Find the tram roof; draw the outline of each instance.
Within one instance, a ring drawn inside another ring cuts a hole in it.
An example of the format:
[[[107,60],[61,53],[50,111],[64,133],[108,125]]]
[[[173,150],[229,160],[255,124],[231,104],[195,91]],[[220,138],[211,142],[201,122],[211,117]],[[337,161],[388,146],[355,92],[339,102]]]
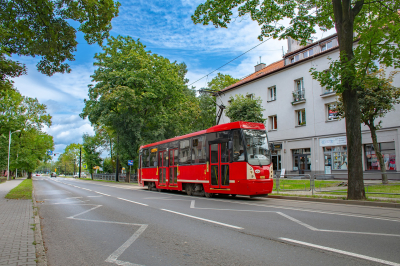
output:
[[[261,123],[248,122],[242,121],[236,121],[238,122],[234,122],[217,125],[207,129],[196,132],[190,133],[185,135],[179,136],[154,143],[149,144],[141,146],[140,149],[151,147],[171,142],[179,140],[184,139],[203,134],[224,131],[234,129],[240,129],[238,128],[248,129],[265,130],[265,125]]]

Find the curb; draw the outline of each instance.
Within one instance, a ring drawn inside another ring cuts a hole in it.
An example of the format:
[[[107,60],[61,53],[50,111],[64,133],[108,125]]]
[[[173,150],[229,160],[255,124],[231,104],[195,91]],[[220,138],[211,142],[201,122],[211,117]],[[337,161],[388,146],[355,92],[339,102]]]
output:
[[[36,247],[35,245],[36,252],[37,266],[47,266],[47,259],[41,230],[40,219],[38,211],[39,211],[34,191],[34,185],[32,185],[33,189],[32,194],[33,205],[35,215],[34,216],[35,228],[35,232],[34,239],[35,237]]]
[[[292,200],[307,201],[311,201],[329,203],[339,204],[354,205],[369,206],[378,207],[399,208],[400,208],[400,203],[377,202],[370,201],[348,200],[329,199],[319,198],[308,198],[306,197],[288,196],[268,195],[268,198],[283,199]]]

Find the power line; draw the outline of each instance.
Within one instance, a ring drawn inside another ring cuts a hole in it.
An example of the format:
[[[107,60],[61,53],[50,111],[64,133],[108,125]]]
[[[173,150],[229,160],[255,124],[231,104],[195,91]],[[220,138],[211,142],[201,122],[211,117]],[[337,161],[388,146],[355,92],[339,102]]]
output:
[[[271,37],[269,38],[257,45],[251,48],[245,52],[241,54],[235,58],[231,60],[223,65],[216,69],[204,76],[194,82],[187,86],[189,86],[189,87],[194,84],[206,77],[213,73],[214,72],[222,68],[235,60],[239,58],[250,51],[261,45],[271,39],[273,38]]]

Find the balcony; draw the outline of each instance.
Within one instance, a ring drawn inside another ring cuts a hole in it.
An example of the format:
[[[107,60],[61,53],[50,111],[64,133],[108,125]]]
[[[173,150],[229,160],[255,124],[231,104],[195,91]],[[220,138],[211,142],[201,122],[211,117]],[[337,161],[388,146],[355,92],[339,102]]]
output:
[[[305,97],[305,93],[304,89],[302,90],[297,90],[292,92],[293,98],[293,100],[292,105],[296,105],[298,104],[305,103],[306,101]]]

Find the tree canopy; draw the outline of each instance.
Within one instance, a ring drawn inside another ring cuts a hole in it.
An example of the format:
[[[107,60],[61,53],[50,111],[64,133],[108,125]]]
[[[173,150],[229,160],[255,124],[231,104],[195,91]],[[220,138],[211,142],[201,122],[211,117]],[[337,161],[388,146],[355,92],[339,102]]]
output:
[[[250,97],[239,94],[234,97],[230,97],[230,103],[226,110],[226,115],[230,120],[231,122],[240,121],[246,121],[250,122],[263,123],[267,120],[263,118],[262,112],[265,110],[262,107],[262,101],[260,97],[254,99]]]
[[[70,67],[65,61],[73,61],[77,45],[76,32],[80,30],[84,35],[84,39],[90,44],[97,43],[101,45],[104,39],[108,37],[111,29],[111,21],[118,13],[119,3],[112,0],[76,1],[55,0],[47,1],[19,0],[2,0],[0,6],[0,88],[4,88],[10,82],[9,78],[15,77],[27,73],[24,65],[11,59],[12,55],[24,56],[41,57],[36,69],[49,76],[57,72],[70,72]]]
[[[145,46],[140,41],[136,41],[129,37],[110,37],[103,48],[103,52],[95,55],[94,65],[98,67],[92,77],[96,85],[89,85],[89,99],[85,100],[85,106],[81,115],[82,119],[87,117],[91,123],[99,127],[106,128],[114,144],[114,149],[118,149],[121,161],[125,161],[136,158],[140,145],[165,139],[190,132],[193,126],[198,108],[195,92],[187,88],[185,76],[187,71],[184,63],[171,62],[163,57],[145,50]],[[115,146],[118,135],[120,144]]]

